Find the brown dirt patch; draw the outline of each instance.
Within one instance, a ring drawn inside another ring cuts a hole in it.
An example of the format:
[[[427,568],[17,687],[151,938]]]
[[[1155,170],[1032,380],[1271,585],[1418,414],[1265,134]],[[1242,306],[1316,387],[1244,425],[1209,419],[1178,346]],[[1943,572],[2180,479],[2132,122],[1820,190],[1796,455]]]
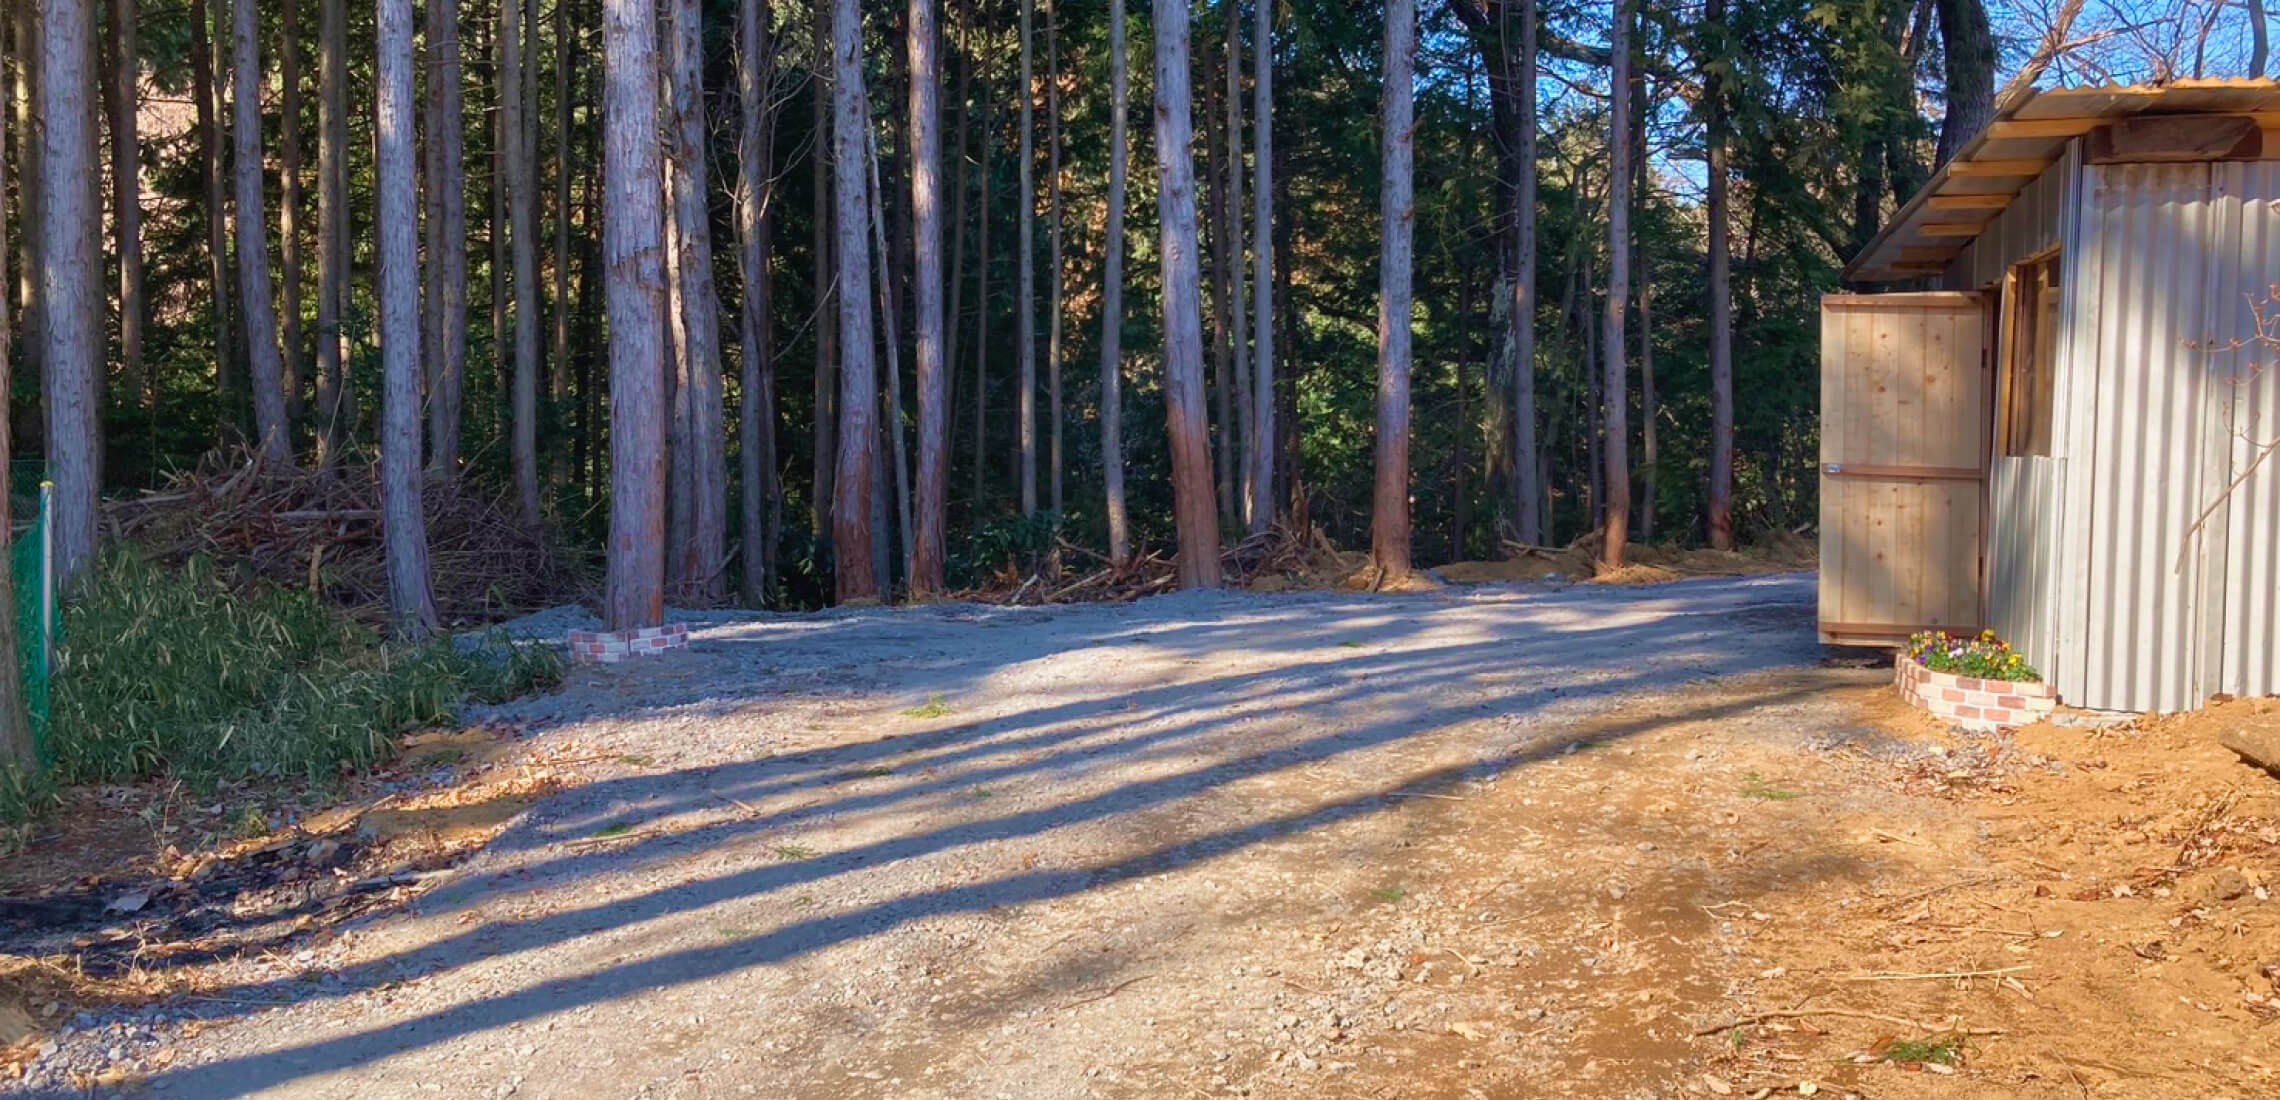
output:
[[[1837,1009],[1917,1021],[1921,1028],[1834,1014],[1767,1020],[1729,1030],[1715,1068],[1736,1083],[1782,1082],[1815,1065],[1822,1085],[1880,1096],[2137,1097],[2273,1095],[2280,1085],[2280,907],[2280,785],[2236,761],[2215,739],[2231,723],[2274,720],[2275,703],[2261,699],[2103,733],[2036,725],[2009,739],[1950,741],[1952,767],[1896,768],[1879,782],[1944,806],[1875,823],[1886,882],[1873,891],[1817,890],[1782,898],[1783,920],[1770,923],[1759,947],[1770,966],[1738,989],[1748,1005],[1735,1019],[1769,1009]],[[1958,1039],[1960,1069],[1934,1074],[1877,1060],[1897,1040],[1936,1040]],[[1857,699],[1863,717],[1906,738],[1924,738],[1932,723],[1875,689]]]
[[[518,814],[561,785],[556,768],[509,765],[519,746],[512,729],[478,727],[413,734],[396,761],[327,799],[318,789],[235,786],[201,794],[172,781],[68,791],[63,806],[26,828],[22,849],[0,861],[0,1073],[18,1072],[46,1032],[79,1008],[141,1004],[194,992],[218,981],[213,965],[315,937],[346,921],[399,906],[422,893],[429,873],[459,862],[500,834]]]

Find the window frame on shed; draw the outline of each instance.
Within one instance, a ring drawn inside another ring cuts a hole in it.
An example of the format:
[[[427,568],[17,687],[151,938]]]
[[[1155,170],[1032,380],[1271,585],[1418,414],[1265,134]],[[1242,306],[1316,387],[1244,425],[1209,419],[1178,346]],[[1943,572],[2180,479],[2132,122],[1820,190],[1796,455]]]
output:
[[[2011,266],[2003,281],[1999,306],[2001,329],[1995,453],[2004,457],[2051,457],[2055,426],[2055,384],[2063,280],[2062,251],[2052,247]]]

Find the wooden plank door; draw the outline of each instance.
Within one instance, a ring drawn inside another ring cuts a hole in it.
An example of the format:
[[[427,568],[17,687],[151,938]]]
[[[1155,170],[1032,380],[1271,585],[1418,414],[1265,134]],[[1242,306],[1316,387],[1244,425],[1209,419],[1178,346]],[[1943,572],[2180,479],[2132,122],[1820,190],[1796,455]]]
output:
[[[1989,314],[1982,295],[1954,292],[1824,296],[1822,310],[1819,627],[1822,641],[1837,644],[1887,644],[1924,629],[1977,630],[1983,622],[1987,476],[1992,425]]]

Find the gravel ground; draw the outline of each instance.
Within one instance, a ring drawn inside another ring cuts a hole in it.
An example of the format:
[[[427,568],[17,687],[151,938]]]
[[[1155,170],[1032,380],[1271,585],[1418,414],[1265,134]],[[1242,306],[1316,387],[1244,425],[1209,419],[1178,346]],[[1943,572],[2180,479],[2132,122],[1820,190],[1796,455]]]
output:
[[[1450,997],[1403,1000],[1404,986],[1552,959],[1584,979],[1619,956],[1515,935],[1495,954],[1419,963],[1463,905],[1383,878],[1455,803],[1514,774],[1557,803],[1562,755],[1598,745],[1553,737],[1564,726],[1684,693],[1687,684],[1815,660],[1810,577],[1782,576],[1638,588],[1487,586],[1411,596],[1189,592],[1129,604],[1010,609],[961,605],[783,615],[697,612],[691,649],[628,667],[574,671],[565,691],[484,715],[530,726],[532,757],[575,760],[590,779],[548,799],[409,910],[241,969],[241,985],[199,1005],[76,1020],[17,1093],[58,1094],[69,1072],[122,1071],[160,1096],[1006,1097],[1307,1094],[1329,1075],[1392,1072],[1350,1052],[1466,1007]],[[1505,1001],[1503,1023],[1448,1023],[1453,1033],[1575,1030],[1559,1008]],[[556,637],[585,618],[570,608],[511,624],[520,637]]]

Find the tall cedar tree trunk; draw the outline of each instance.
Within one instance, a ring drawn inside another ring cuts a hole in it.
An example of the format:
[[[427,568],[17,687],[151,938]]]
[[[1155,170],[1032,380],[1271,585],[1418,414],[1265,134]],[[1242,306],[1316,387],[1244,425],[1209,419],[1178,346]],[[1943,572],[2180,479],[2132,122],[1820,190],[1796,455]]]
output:
[[[834,265],[832,220],[826,213],[832,186],[830,22],[819,0],[811,0],[812,30],[810,61],[813,117],[809,150],[812,171],[814,284],[820,288],[815,305],[815,359],[813,375],[813,482],[810,504],[810,530],[821,545],[828,550],[835,525],[833,514],[838,443],[837,336],[836,299],[842,278]]]
[[[1199,265],[1190,76],[1190,33],[1187,0],[1154,0],[1155,138],[1158,166],[1164,361],[1164,389],[1172,465],[1179,583],[1185,588],[1216,587],[1221,581],[1217,520],[1204,389]]]
[[[1100,356],[1100,417],[1106,517],[1111,565],[1122,566],[1130,559],[1131,548],[1124,481],[1121,392],[1125,216],[1128,182],[1128,123],[1129,71],[1125,0],[1110,0],[1109,46],[1112,66],[1110,159],[1102,281]]]
[[[1018,162],[1019,184],[1017,247],[1018,267],[1017,315],[1017,459],[1021,513],[1026,516],[1037,512],[1035,413],[1036,362],[1034,244],[1035,201],[1033,132],[1034,128],[1033,16],[1035,0],[1021,0],[1019,23],[1020,43]]]
[[[281,332],[283,355],[283,385],[289,424],[303,424],[307,412],[304,394],[306,351],[303,323],[303,286],[306,267],[302,236],[305,195],[303,183],[301,25],[299,0],[281,0],[280,71],[282,90],[280,108],[280,158],[281,180],[279,209]]]
[[[1601,327],[1594,316],[1596,301],[1594,286],[1596,275],[1592,256],[1587,253],[1582,257],[1579,274],[1581,293],[1575,324],[1583,333],[1582,371],[1586,376],[1583,436],[1581,443],[1581,462],[1588,470],[1588,497],[1586,514],[1596,517],[1604,510],[1606,497],[1606,467],[1600,456],[1605,426],[1603,399],[1605,372],[1601,369],[1599,354]],[[1596,219],[1577,221],[1578,237],[1587,238],[1596,224]]]
[[[1645,240],[1634,242],[1634,278],[1636,285],[1639,325],[1637,340],[1640,376],[1642,448],[1641,493],[1639,505],[1639,538],[1650,542],[1654,536],[1659,451],[1657,398],[1653,356],[1652,263]],[[1643,211],[1651,205],[1652,194],[1648,171],[1648,152],[1645,119],[1652,109],[1644,76],[1643,57],[1634,59],[1634,70],[1631,76],[1632,100],[1633,168],[1636,200]]]
[[[741,499],[741,538],[745,560],[743,600],[748,607],[764,607],[775,589],[775,556],[781,512],[781,492],[776,465],[776,404],[771,315],[769,186],[772,176],[772,106],[768,98],[773,55],[768,35],[773,23],[770,0],[738,0],[739,184],[736,207],[742,294],[739,319],[741,400],[739,411]]]
[[[1213,397],[1216,405],[1215,474],[1221,516],[1232,517],[1234,505],[1227,448],[1233,427],[1231,407],[1232,360],[1237,351],[1234,339],[1235,315],[1241,310],[1234,300],[1240,284],[1235,270],[1240,266],[1238,240],[1242,223],[1234,213],[1229,194],[1230,176],[1240,176],[1228,171],[1225,138],[1226,116],[1217,106],[1225,101],[1225,81],[1207,81],[1204,108],[1204,170],[1209,190],[1205,215],[1209,227]]]
[[[686,604],[695,491],[691,393],[682,292],[683,271],[679,262],[676,187],[677,140],[671,118],[670,61],[661,57],[667,67],[660,69],[661,103],[667,115],[659,120],[663,134],[665,185],[663,238],[666,248],[667,310],[665,323],[668,477],[666,566],[668,601]],[[661,28],[663,50],[670,54],[672,29],[669,15]],[[662,7],[669,13],[677,0],[663,0]]]
[[[38,88],[41,50],[40,3],[28,2],[10,5],[17,64],[13,103],[6,105],[15,112],[19,222],[23,225],[18,280],[12,284],[21,306],[17,349],[23,368],[37,380],[45,377],[39,366],[44,341],[39,324],[42,218],[39,197],[44,175],[39,163],[43,139],[38,121],[42,107]],[[196,52],[204,47],[203,41],[193,43],[194,75],[200,75],[204,109],[199,115],[201,146],[213,132],[210,59]],[[211,269],[216,290],[226,287],[226,251],[218,251]],[[194,0],[193,15],[199,27],[204,27],[202,0]],[[222,208],[211,192],[206,210]],[[222,332],[226,327],[226,308],[219,313]],[[209,224],[217,228],[224,223],[209,217]],[[6,282],[4,271],[0,271],[0,282]]]
[[[1273,250],[1274,179],[1272,118],[1273,106],[1273,0],[1255,0],[1254,29],[1254,149],[1256,181],[1253,190],[1252,239],[1260,243],[1254,250],[1253,323],[1254,367],[1249,389],[1253,394],[1252,417],[1245,434],[1248,464],[1246,509],[1249,533],[1263,533],[1274,521],[1275,413]]]
[[[1299,307],[1293,286],[1296,220],[1290,193],[1289,150],[1287,145],[1276,151],[1275,205],[1286,214],[1274,228],[1274,238],[1268,243],[1275,251],[1274,291],[1277,306],[1278,342],[1283,360],[1296,364],[1303,361]],[[1295,398],[1303,377],[1295,368],[1289,377],[1282,379],[1275,394],[1277,431],[1275,483],[1281,489],[1279,514],[1291,518],[1294,530],[1309,531],[1311,522],[1302,475],[1302,457]]]
[[[1520,47],[1512,78],[1517,89],[1516,138],[1513,155],[1517,171],[1513,199],[1515,248],[1510,319],[1514,364],[1512,401],[1515,531],[1522,544],[1537,545],[1548,541],[1548,525],[1543,518],[1547,502],[1539,454],[1535,380],[1537,288],[1537,243],[1538,15],[1536,0],[1519,0],[1505,5],[1507,11],[1518,11]]]
[[[878,292],[886,384],[883,396],[881,431],[888,436],[903,574],[907,580],[915,553],[912,531],[907,448],[902,421],[899,318],[899,298],[892,270],[886,225],[885,194],[881,179],[877,135],[866,99],[864,122],[872,246],[878,257]],[[875,537],[874,556],[883,591],[890,568],[884,563],[885,538]],[[874,499],[874,532],[884,527],[883,499]]]
[[[524,71],[522,15],[513,0],[501,4],[498,45],[502,72],[499,82],[507,191],[507,230],[512,262],[513,398],[512,466],[522,520],[533,527],[541,521],[540,477],[537,454],[539,319],[535,224],[538,199],[529,137],[535,105]]]
[[[1469,383],[1467,372],[1470,356],[1461,343],[1454,362],[1455,422],[1461,429],[1454,434],[1451,459],[1449,463],[1452,503],[1448,550],[1445,561],[1466,560],[1465,547],[1470,519],[1468,475],[1467,432],[1462,428],[1471,424],[1468,411]],[[1459,269],[1459,298],[1456,316],[1468,324],[1473,316],[1475,284],[1473,274],[1467,265]],[[1472,148],[1467,142],[1467,163],[1471,166]]]
[[[611,506],[604,619],[609,630],[622,630],[663,624],[664,600],[666,460],[663,327],[666,286],[660,198],[664,184],[660,133],[655,0],[603,0],[605,77],[603,181],[606,186],[603,265],[609,322]]]
[[[29,771],[39,768],[39,762],[26,715],[20,675],[0,676],[0,766]],[[0,103],[0,395],[12,392],[12,332],[10,320],[10,296],[4,284],[9,265],[8,159],[5,155],[10,104]],[[13,581],[14,569],[0,571],[0,668],[14,670],[21,667],[18,654],[22,639],[18,638]],[[12,417],[0,414],[0,470],[10,469]],[[0,558],[13,559],[8,555],[12,524],[0,523]]]
[[[867,173],[863,169],[866,153],[865,96],[860,6],[856,0],[834,0],[831,34],[834,160],[834,225],[840,287],[838,301],[840,359],[839,442],[832,509],[837,598],[840,603],[876,602],[881,596],[880,578],[875,575],[871,496],[878,448],[876,368],[869,282],[872,277]]]
[[[996,143],[997,104],[987,93],[985,75],[984,124],[980,129],[979,175],[977,208],[978,228],[977,293],[975,356],[975,414],[973,440],[973,521],[978,528],[986,511],[986,476],[990,463],[987,447],[988,365],[991,349],[989,338],[991,307],[990,281],[992,252],[990,243],[991,201],[993,195],[992,152]]]
[[[717,292],[714,282],[708,194],[707,128],[704,109],[702,7],[698,0],[674,0],[671,16],[671,154],[667,159],[675,211],[674,263],[678,277],[681,337],[676,349],[685,368],[681,381],[687,392],[691,504],[687,544],[681,547],[682,598],[697,606],[716,606],[725,600],[727,498],[725,440]],[[524,250],[518,250],[518,284]],[[518,334],[518,358],[523,343]]]
[[[510,143],[505,126],[503,109],[487,111],[490,124],[489,191],[486,204],[488,257],[489,324],[493,368],[497,438],[511,442],[514,431],[512,365],[508,330],[509,260],[506,204],[509,192],[506,175],[507,149]],[[499,21],[478,21],[479,34],[485,35],[484,56],[488,58],[489,96],[494,105],[503,103],[502,67],[498,39]]]
[[[1380,308],[1378,322],[1379,364],[1371,559],[1380,585],[1402,582],[1410,574],[1412,533],[1409,497],[1410,400],[1412,324],[1412,245],[1414,229],[1414,66],[1416,46],[1416,0],[1388,0],[1383,67],[1383,177],[1381,207]]]
[[[1516,83],[1516,25],[1513,0],[1453,0],[1448,9],[1468,30],[1484,69],[1488,91],[1489,137],[1494,160],[1489,242],[1497,263],[1487,307],[1490,345],[1479,425],[1482,432],[1484,473],[1500,534],[1515,535],[1519,524],[1511,514],[1521,478],[1516,453],[1517,419],[1513,412],[1519,362],[1516,327],[1512,322],[1513,294],[1517,273],[1517,148],[1521,126]]]
[[[1249,360],[1249,315],[1245,303],[1244,266],[1246,233],[1243,216],[1244,177],[1241,43],[1242,25],[1240,0],[1225,0],[1224,108],[1226,204],[1220,215],[1228,237],[1225,252],[1229,290],[1230,354],[1217,364],[1217,487],[1220,512],[1228,524],[1242,522],[1240,484],[1249,465],[1242,460],[1242,432],[1249,429],[1253,415],[1249,389],[1242,381],[1242,366]]]
[[[951,230],[951,251],[942,364],[945,375],[945,478],[951,463],[949,437],[955,427],[958,388],[957,373],[963,315],[967,244],[967,233],[971,196],[967,157],[969,124],[972,105],[971,84],[974,62],[970,54],[972,15],[959,16],[965,4],[952,8],[952,17],[958,26],[958,44],[952,53],[958,63],[958,83],[955,93],[958,115],[948,156],[953,165],[949,219]],[[938,37],[937,53],[944,47]],[[941,110],[937,108],[938,129]]]
[[[912,164],[912,206],[916,267],[914,291],[918,414],[918,452],[913,547],[908,584],[912,599],[930,599],[943,590],[948,470],[947,422],[950,361],[946,353],[947,332],[943,310],[941,103],[942,68],[938,0],[910,0],[908,36],[910,79],[909,104]]]
[[[352,396],[345,371],[348,360],[342,325],[348,292],[350,255],[347,165],[346,21],[345,0],[320,0],[318,241],[317,378],[317,459],[319,467],[329,467],[340,455]]]
[[[284,391],[284,376],[266,231],[260,97],[263,73],[258,50],[259,19],[254,0],[233,0],[233,124],[237,262],[253,394],[258,453],[264,462],[281,467],[291,463],[291,444]]]
[[[238,419],[238,365],[233,323],[230,259],[223,167],[222,135],[211,44],[212,29],[206,0],[190,0],[192,89],[197,119],[204,217],[207,229],[210,291],[217,390],[220,400],[220,421],[225,433]],[[27,307],[27,336],[36,331],[37,316]],[[27,201],[26,220],[35,226],[43,221]],[[28,254],[27,265],[36,261]]]
[[[1705,147],[1709,338],[1708,357],[1712,404],[1707,523],[1710,545],[1717,550],[1732,550],[1734,537],[1731,509],[1734,419],[1732,349],[1732,301],[1730,271],[1728,156],[1729,130],[1727,92],[1722,77],[1715,71],[1706,75],[1704,94],[1707,116]],[[1731,55],[1726,28],[1726,0],[1706,0],[1704,22],[1714,41],[1710,56],[1723,59]]]
[[[95,110],[84,90],[95,87],[94,5],[82,2],[52,4],[40,21],[41,49],[38,84],[41,147],[40,221],[28,227],[40,237],[40,330],[47,417],[47,455],[55,487],[53,524],[59,582],[68,582],[90,563],[96,550],[101,449],[100,404],[106,343],[99,243],[101,220]]]
[[[548,474],[551,485],[567,485],[570,465],[566,458],[576,449],[570,430],[571,377],[573,372],[571,345],[572,188],[576,162],[573,153],[573,76],[578,57],[571,0],[558,0],[556,7],[555,40],[556,53],[551,80],[555,97],[554,136],[554,224],[548,394],[545,417],[556,429],[561,445],[549,448]]]
[[[468,282],[463,70],[460,24],[460,0],[428,0],[427,77],[427,162],[431,170],[427,203],[432,218],[423,284],[426,294],[428,394],[429,442],[428,469],[432,477],[447,479],[456,475],[460,458],[467,352],[466,327]]]
[[[433,263],[445,247],[441,204],[445,190],[439,183],[442,173],[438,160],[442,145],[439,132],[445,126],[439,115],[436,74],[430,69],[439,55],[437,45],[443,20],[439,8],[457,0],[423,0],[416,31],[415,96],[420,106],[418,144],[422,238],[421,255],[423,264]],[[440,450],[436,436],[437,395],[442,385],[436,356],[443,343],[443,299],[437,287],[423,279],[421,289],[422,394],[424,410],[429,419],[429,439],[423,454],[431,464]],[[484,113],[496,133],[498,115],[495,110]],[[452,36],[458,36],[458,19],[452,19]],[[498,153],[494,145],[493,166],[499,165]]]
[[[378,0],[375,131],[380,318],[384,374],[382,452],[383,521],[393,631],[400,640],[422,640],[436,629],[438,619],[430,585],[429,554],[422,507],[419,383],[421,365],[417,240],[417,191],[414,160],[414,69],[412,0]]]
[[[1050,509],[1057,516],[1063,513],[1063,478],[1064,474],[1062,373],[1064,317],[1064,252],[1065,238],[1062,187],[1062,144],[1057,3],[1046,0],[1048,170],[1049,260],[1047,269],[1050,273],[1047,380],[1049,425],[1048,434],[1049,495]]]
[[[589,64],[583,77],[595,124],[585,127],[585,171],[581,186],[581,224],[586,228],[579,247],[581,276],[578,287],[578,372],[576,395],[580,429],[577,438],[583,494],[588,501],[599,500],[607,481],[605,442],[606,424],[601,405],[602,375],[597,368],[604,349],[602,283],[605,278],[601,233],[604,229],[601,171],[605,140],[599,110],[603,94],[602,67]]]
[[[1630,121],[1633,106],[1630,81],[1633,8],[1629,0],[1617,0],[1609,43],[1612,62],[1609,144],[1611,158],[1608,227],[1608,282],[1601,351],[1605,359],[1602,394],[1606,499],[1601,510],[1605,533],[1602,561],[1613,569],[1625,564],[1629,525],[1630,493],[1627,444],[1628,420],[1625,326],[1629,292],[1630,260],[1629,220],[1632,184]]]
[[[1935,168],[1948,162],[1972,136],[1985,127],[1993,118],[1997,50],[1984,0],[1935,0],[1943,48],[1944,95],[1947,107],[1938,137]]]
[[[130,406],[149,416],[151,391],[145,371],[144,348],[147,313],[142,227],[138,120],[140,111],[139,0],[110,0],[111,25],[108,93],[110,118],[113,246],[119,265],[119,345],[121,378]]]

